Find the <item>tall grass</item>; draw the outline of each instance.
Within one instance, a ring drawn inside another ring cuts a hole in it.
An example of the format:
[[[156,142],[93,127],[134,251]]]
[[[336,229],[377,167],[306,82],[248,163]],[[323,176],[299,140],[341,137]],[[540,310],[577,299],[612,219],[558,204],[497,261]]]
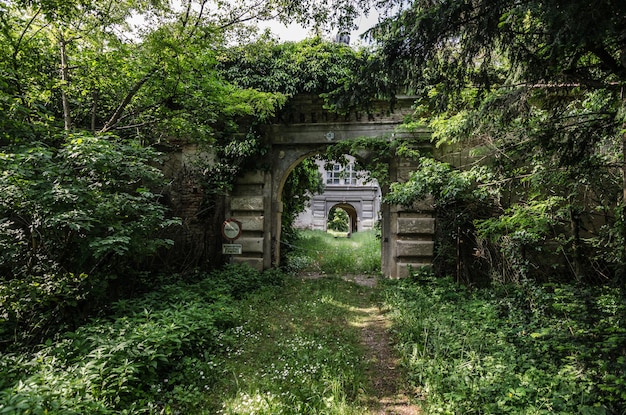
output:
[[[228,379],[212,392],[211,400],[222,404],[217,413],[226,414],[294,414],[338,414],[353,415],[369,413],[359,399],[366,385],[359,328],[348,323],[360,316],[358,305],[369,291],[336,278],[325,278],[316,280],[293,280],[281,293],[270,289],[262,295],[251,297],[244,307],[246,311],[246,321],[232,332],[232,342],[237,346],[231,352],[225,368],[229,374]]]
[[[294,245],[286,247],[290,251],[287,257],[287,266],[294,271],[307,271],[324,273],[329,275],[350,274],[379,274],[381,270],[381,244],[374,231],[366,231],[353,233],[349,239],[345,233],[329,233],[322,231],[304,230],[299,232],[299,238]]]

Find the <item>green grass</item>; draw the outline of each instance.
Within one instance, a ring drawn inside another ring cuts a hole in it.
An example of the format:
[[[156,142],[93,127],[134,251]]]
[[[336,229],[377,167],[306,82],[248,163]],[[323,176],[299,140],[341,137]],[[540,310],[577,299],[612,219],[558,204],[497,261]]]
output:
[[[359,317],[359,308],[364,301],[369,302],[370,291],[335,278],[327,278],[315,280],[293,280],[281,291],[270,290],[250,298],[243,306],[246,311],[245,323],[233,329],[230,334],[233,347],[229,354],[224,370],[225,381],[211,393],[211,401],[218,402],[219,406],[212,409],[224,414],[363,414],[367,412],[360,399],[366,386],[359,329],[349,323]]]
[[[305,271],[318,272],[332,275],[355,274],[380,274],[381,266],[381,255],[380,240],[376,238],[375,231],[366,231],[353,233],[348,239],[345,233],[329,233],[322,231],[305,230],[300,232],[300,238],[287,256],[287,264],[293,271]]]
[[[404,280],[380,280],[379,289],[358,286],[333,275],[315,279],[301,279],[272,270],[260,273],[243,266],[231,266],[219,272],[197,275],[184,282],[176,279],[141,298],[114,303],[108,313],[71,332],[21,353],[0,355],[0,413],[21,414],[228,414],[295,414],[365,415],[372,393],[359,325],[378,298],[383,298],[409,385],[401,389],[422,392],[426,414],[565,414],[604,415],[626,414],[626,301],[622,290],[610,287],[590,287],[561,284],[542,285],[526,282],[516,285],[476,289],[459,285],[450,279],[420,274]],[[327,273],[355,272],[357,250],[349,245],[355,243],[362,249],[376,240],[364,234],[338,239],[320,232],[306,232],[300,240],[303,252],[317,252],[305,259],[317,267],[327,266]],[[322,258],[321,248],[333,255],[348,257],[337,265]]]
[[[261,274],[243,266],[232,266],[220,272],[197,276],[192,282],[177,281],[143,297],[113,304],[110,315],[96,319],[72,332],[23,353],[0,355],[0,412],[14,415],[39,414],[277,414],[334,414],[357,415],[367,413],[362,398],[367,389],[363,353],[360,343],[360,330],[355,323],[372,304],[372,290],[332,277],[314,280],[301,280],[272,270]]]
[[[529,282],[516,286],[469,289],[444,278],[436,279],[422,278],[386,282],[385,296],[402,359],[414,387],[424,394],[427,414],[571,414],[602,415],[626,413],[626,302],[620,290],[607,287],[577,287],[563,284],[542,286]]]

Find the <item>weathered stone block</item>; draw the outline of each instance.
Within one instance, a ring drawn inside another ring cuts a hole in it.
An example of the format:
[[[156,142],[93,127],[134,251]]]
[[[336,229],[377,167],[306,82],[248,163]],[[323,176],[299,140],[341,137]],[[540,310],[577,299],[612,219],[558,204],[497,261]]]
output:
[[[397,257],[432,257],[434,250],[434,242],[428,241],[408,241],[399,240],[397,243]]]
[[[429,196],[421,200],[414,202],[411,206],[407,207],[402,205],[394,205],[393,207],[396,212],[411,212],[417,214],[427,212],[434,212],[434,199],[430,196]]]
[[[238,184],[235,190],[235,193],[232,194],[232,197],[243,197],[258,196],[263,194],[264,186],[263,184]]]
[[[253,172],[249,172],[244,175],[240,178],[238,179],[238,183],[241,184],[263,184],[265,180],[265,173],[262,171],[255,171]]]
[[[234,242],[242,245],[242,249],[244,253],[263,253],[263,238],[256,238],[242,237]]]
[[[241,264],[247,264],[251,266],[253,268],[259,271],[263,271],[264,268],[263,263],[263,259],[261,258],[252,258],[248,257],[234,256],[233,261],[234,263]]]
[[[264,200],[263,196],[236,196],[231,199],[231,211],[264,211]]]
[[[412,167],[398,167],[397,172],[397,181],[401,182],[405,182],[409,180],[411,173],[415,171],[416,169]]]
[[[425,211],[431,212],[434,211],[434,199],[430,196],[422,200],[418,201],[417,201],[412,205],[412,209],[415,210],[424,212]]]
[[[242,231],[263,231],[264,223],[264,216],[259,216],[239,217],[235,218],[240,221],[242,225]]]
[[[435,228],[435,218],[397,218],[397,226],[398,234],[434,234]]]

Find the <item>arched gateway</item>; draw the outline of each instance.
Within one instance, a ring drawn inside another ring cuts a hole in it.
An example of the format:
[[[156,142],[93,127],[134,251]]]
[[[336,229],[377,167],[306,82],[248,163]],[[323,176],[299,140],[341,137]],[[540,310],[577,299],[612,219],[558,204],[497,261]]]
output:
[[[299,97],[283,115],[284,123],[271,125],[267,130],[267,137],[271,149],[267,156],[271,163],[271,170],[252,172],[239,179],[227,203],[227,215],[241,222],[243,231],[237,242],[242,245],[242,254],[234,256],[234,261],[247,263],[259,269],[266,269],[280,264],[280,240],[283,187],[291,171],[303,160],[324,151],[329,146],[339,141],[365,137],[384,137],[390,140],[413,135],[417,139],[427,137],[427,131],[410,132],[399,130],[403,118],[410,110],[412,99],[399,99],[393,113],[381,105],[380,110],[368,115],[352,114],[342,117],[324,111],[320,102],[312,97]],[[400,206],[382,205],[381,235],[382,273],[388,277],[404,277],[409,266],[416,267],[432,264],[433,251],[434,217],[426,202],[419,210],[409,210]],[[416,166],[409,160],[395,159],[389,161],[389,176],[392,181],[403,181]],[[387,189],[382,188],[383,196]]]

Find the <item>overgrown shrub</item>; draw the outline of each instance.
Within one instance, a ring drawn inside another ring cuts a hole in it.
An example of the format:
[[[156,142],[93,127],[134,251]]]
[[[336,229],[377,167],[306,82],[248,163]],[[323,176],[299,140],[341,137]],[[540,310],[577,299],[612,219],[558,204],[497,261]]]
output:
[[[410,381],[424,396],[428,413],[491,414],[498,413],[521,414],[622,414],[626,409],[626,382],[623,376],[626,370],[626,299],[622,290],[610,287],[587,287],[562,284],[539,285],[526,280],[517,285],[504,285],[491,288],[473,289],[459,285],[447,278],[434,278],[421,274],[412,279],[389,283],[386,289],[386,301],[394,321],[393,328]]]
[[[435,251],[433,265],[438,275],[455,275],[458,281],[477,283],[488,281],[490,276],[481,257],[476,255],[477,244],[474,224],[476,220],[488,218],[495,208],[493,196],[488,189],[479,185],[480,181],[489,178],[488,172],[481,168],[465,171],[456,168],[446,163],[439,162],[427,157],[421,157],[419,170],[413,172],[405,183],[393,183],[390,191],[384,199],[388,202],[413,207],[416,202],[432,199],[436,215]]]
[[[157,153],[136,143],[123,142],[112,136],[91,136],[87,134],[70,135],[59,149],[40,143],[2,148],[0,159],[0,341],[19,341],[26,342],[43,338],[57,326],[67,321],[68,317],[81,315],[84,308],[103,299],[111,282],[124,277],[124,290],[130,290],[143,261],[159,248],[171,244],[168,239],[156,237],[155,232],[177,222],[166,218],[166,209],[150,189],[162,185],[162,173],[151,164]]]
[[[333,230],[339,232],[345,232],[349,231],[349,217],[345,210],[340,208],[331,208],[328,217],[328,224],[327,222],[328,229]]]
[[[267,285],[283,284],[285,276],[277,270],[260,273],[241,264],[197,278],[197,282],[172,284],[138,299],[121,301],[113,304],[110,315],[98,318],[72,332],[59,336],[57,340],[49,340],[34,353],[0,354],[0,413],[21,414],[132,414],[171,413],[171,408],[165,401],[165,397],[183,407],[188,399],[198,403],[200,393],[221,379],[221,373],[217,363],[230,341],[225,333],[239,323],[241,318],[234,299]]]

